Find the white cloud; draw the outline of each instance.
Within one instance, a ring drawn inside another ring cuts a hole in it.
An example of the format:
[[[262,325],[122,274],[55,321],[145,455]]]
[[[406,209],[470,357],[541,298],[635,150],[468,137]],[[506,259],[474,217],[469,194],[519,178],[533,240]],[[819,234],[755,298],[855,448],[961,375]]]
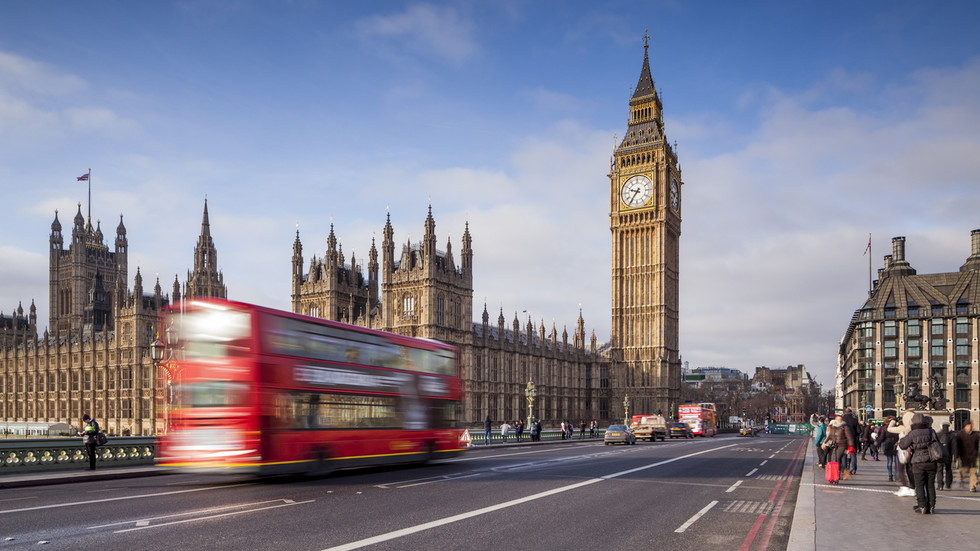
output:
[[[746,132],[741,147],[708,158],[684,159],[685,173],[682,260],[681,344],[684,357],[695,365],[721,364],[751,372],[754,366],[805,363],[824,385],[831,384],[837,343],[853,313],[867,297],[868,259],[862,256],[869,232],[875,234],[872,260],[875,278],[883,255],[891,253],[890,237],[900,235],[907,237],[907,257],[921,273],[956,271],[969,254],[969,231],[980,226],[980,189],[976,184],[980,138],[976,135],[980,65],[975,59],[961,68],[928,71],[913,75],[904,86],[888,88],[888,103],[915,106],[907,110],[887,110],[874,103],[861,111],[807,90],[797,96],[775,91],[760,108],[758,130]],[[853,88],[864,91],[872,79],[863,76]],[[840,82],[841,76],[835,72],[829,81]]]
[[[87,85],[83,79],[71,74],[60,74],[35,61],[13,54],[0,51],[0,90],[9,90],[55,96],[67,96],[76,94],[87,89]]]
[[[362,19],[356,25],[356,29],[362,40],[372,42],[376,39],[386,39],[398,48],[412,51],[417,54],[441,58],[454,63],[462,62],[479,52],[479,45],[474,39],[476,28],[473,22],[460,13],[455,6],[437,6],[425,3],[408,6],[403,13],[388,15],[377,15]]]

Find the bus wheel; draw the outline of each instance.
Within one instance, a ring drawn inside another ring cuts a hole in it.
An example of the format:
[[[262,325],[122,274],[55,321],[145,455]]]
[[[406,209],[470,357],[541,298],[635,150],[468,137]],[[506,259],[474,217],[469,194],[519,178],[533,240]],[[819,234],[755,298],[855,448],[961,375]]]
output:
[[[308,475],[314,477],[322,477],[330,474],[333,470],[329,460],[329,455],[326,450],[321,449],[317,451],[310,470],[308,471]]]

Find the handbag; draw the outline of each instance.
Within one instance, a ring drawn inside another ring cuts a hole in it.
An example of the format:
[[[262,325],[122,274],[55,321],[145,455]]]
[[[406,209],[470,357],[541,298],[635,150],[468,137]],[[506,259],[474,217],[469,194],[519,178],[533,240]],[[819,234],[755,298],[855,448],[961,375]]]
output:
[[[108,441],[107,437],[104,433],[100,432],[95,434],[95,444],[98,446],[102,446],[106,445]]]
[[[837,443],[835,440],[831,439],[825,439],[821,446],[823,450],[831,450],[837,447]]]
[[[948,453],[943,445],[938,440],[933,430],[933,435],[928,447],[929,460],[933,462],[945,461],[948,457]]]

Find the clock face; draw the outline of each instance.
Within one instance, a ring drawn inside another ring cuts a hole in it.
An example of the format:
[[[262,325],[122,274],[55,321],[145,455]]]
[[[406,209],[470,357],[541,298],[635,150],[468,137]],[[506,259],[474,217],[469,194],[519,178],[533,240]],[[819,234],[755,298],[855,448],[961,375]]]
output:
[[[631,208],[636,208],[644,205],[650,200],[653,190],[653,186],[651,180],[645,176],[641,175],[637,175],[628,179],[624,184],[621,190],[621,199],[624,204]]]
[[[670,192],[670,202],[671,206],[674,211],[678,211],[679,203],[679,193],[676,179],[672,179],[671,187]]]

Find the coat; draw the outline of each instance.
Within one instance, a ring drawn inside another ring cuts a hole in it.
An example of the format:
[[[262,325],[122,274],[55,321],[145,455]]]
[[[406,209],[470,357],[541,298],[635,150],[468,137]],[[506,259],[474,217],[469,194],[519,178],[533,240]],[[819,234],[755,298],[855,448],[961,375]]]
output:
[[[837,416],[828,426],[825,440],[829,439],[837,442],[837,447],[845,449],[855,447],[856,441],[853,429]]]
[[[85,423],[82,434],[83,444],[96,444],[96,434],[101,430],[95,419],[90,419]]]
[[[891,431],[886,429],[881,431],[878,441],[880,452],[886,456],[893,456],[897,454],[897,446],[899,439],[899,435],[895,432]],[[889,424],[888,428],[896,426],[893,419]]]
[[[827,427],[826,423],[819,423],[816,427],[814,435],[815,441],[815,446],[820,446],[823,442],[826,436],[827,432]]]
[[[927,423],[916,423],[911,426],[911,431],[906,435],[900,439],[898,444],[901,449],[908,449],[911,453],[911,458],[909,462],[915,469],[919,469],[932,470],[936,468],[936,462],[931,460],[928,448],[931,442],[938,439],[934,430]]]
[[[978,448],[980,445],[980,432],[974,431],[967,433],[962,430],[957,432],[953,441],[953,449],[951,455],[958,460],[959,460],[962,466],[972,466],[976,464],[979,455]]]

